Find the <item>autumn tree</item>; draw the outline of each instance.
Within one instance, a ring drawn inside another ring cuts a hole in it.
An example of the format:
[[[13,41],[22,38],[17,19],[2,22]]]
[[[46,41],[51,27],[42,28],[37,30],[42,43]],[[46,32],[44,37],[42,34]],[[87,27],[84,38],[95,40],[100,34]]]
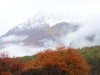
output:
[[[10,58],[6,52],[2,52],[1,54],[0,52],[0,75],[16,75],[20,74],[24,64],[22,61],[16,58]]]
[[[87,63],[83,56],[76,50],[72,48],[68,48],[64,46],[62,47],[57,47],[56,50],[48,49],[44,51],[40,52],[37,54],[37,58],[34,60],[27,62],[25,67],[24,67],[22,75],[28,75],[26,74],[31,75],[88,75],[89,71],[90,71],[90,67]]]

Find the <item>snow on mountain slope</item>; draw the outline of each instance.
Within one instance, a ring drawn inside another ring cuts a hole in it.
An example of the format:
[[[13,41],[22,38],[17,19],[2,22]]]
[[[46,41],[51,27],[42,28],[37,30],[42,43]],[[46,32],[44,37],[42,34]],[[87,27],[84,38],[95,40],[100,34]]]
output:
[[[41,11],[37,13],[31,18],[30,18],[25,22],[16,26],[8,31],[8,32],[0,37],[0,44],[5,43],[6,43],[6,41],[2,41],[3,38],[4,40],[7,36],[8,39],[8,37],[12,38],[13,37],[14,40],[13,41],[9,41],[7,38],[7,43],[15,43],[13,44],[18,43],[24,40],[25,40],[26,36],[29,37],[31,35],[35,37],[35,39],[37,34],[40,38],[40,33],[43,31],[44,34],[46,32],[44,31],[42,30],[49,29],[55,25],[57,24],[61,24],[65,22],[66,23],[65,26],[68,22],[69,24],[67,25],[80,25],[75,22],[79,21],[78,22],[81,20],[82,21],[85,19],[90,19],[86,16],[82,16],[74,14],[76,15],[68,15],[68,13],[63,14],[55,13],[51,13],[41,12]],[[21,38],[25,38],[20,40],[18,38],[18,41],[15,40],[15,37]],[[48,32],[48,33],[50,32],[53,33],[52,29],[49,31]],[[13,34],[15,36],[12,36]],[[44,38],[46,37],[44,36],[43,36]],[[71,24],[72,23],[74,24]],[[46,35],[47,33],[45,34]]]
[[[18,28],[22,30],[24,29],[37,28],[35,27],[41,28],[45,27],[47,25],[51,26],[50,27],[56,24],[64,21],[65,19],[69,21],[70,20],[61,15],[55,15],[51,13],[41,12],[36,13],[33,17],[34,18],[30,18],[25,22],[21,24],[17,25]]]
[[[73,24],[77,22],[79,22],[77,23],[83,22],[81,23],[82,25],[85,20],[87,21],[90,17],[89,18],[86,14],[85,16],[83,15],[78,14],[74,13],[65,12],[63,13],[49,13],[41,11],[40,11],[36,13],[33,17],[28,19],[26,22],[19,24],[12,29],[14,32],[19,32],[20,31],[27,30],[35,28],[40,28],[49,27],[50,26],[51,27],[56,24],[62,22],[73,23]]]
[[[29,29],[33,28],[31,29],[36,28],[43,28],[48,26],[52,27],[54,25],[58,23],[63,22],[73,23],[74,21],[74,23],[77,22],[85,20],[83,21],[87,20],[86,21],[90,18],[86,16],[85,17],[78,15],[73,15],[75,16],[71,15],[66,14],[68,13],[64,14],[58,14],[54,13],[56,14],[50,13],[48,13],[40,11],[41,12],[36,13],[32,18],[30,18],[25,22],[16,26],[15,30],[16,28],[16,32],[18,27],[19,30],[24,30]]]

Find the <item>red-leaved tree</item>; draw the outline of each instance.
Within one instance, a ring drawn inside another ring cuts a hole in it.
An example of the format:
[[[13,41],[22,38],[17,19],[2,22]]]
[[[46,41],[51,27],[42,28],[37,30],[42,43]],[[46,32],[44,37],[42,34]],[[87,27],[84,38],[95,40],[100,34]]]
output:
[[[23,67],[23,71],[22,75],[28,75],[26,74],[31,75],[88,75],[89,71],[90,71],[90,67],[84,58],[80,53],[80,51],[79,53],[76,49],[70,48],[68,48],[64,46],[62,47],[57,47],[56,50],[48,49],[44,51],[38,53],[37,56],[36,60],[33,60],[26,63],[24,69]]]

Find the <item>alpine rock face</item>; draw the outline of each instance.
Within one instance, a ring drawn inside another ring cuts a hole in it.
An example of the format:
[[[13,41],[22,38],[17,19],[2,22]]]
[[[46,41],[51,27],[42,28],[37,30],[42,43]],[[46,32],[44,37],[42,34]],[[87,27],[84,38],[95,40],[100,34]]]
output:
[[[8,31],[8,32],[0,37],[0,45],[11,43],[16,44],[23,42],[26,45],[40,46],[44,46],[45,42],[44,41],[50,40],[56,42],[56,43],[60,43],[61,41],[56,38],[59,38],[64,35],[68,33],[76,31],[80,26],[78,25],[68,23],[71,19],[70,20],[67,16],[55,14],[43,12],[39,12],[37,13],[31,18],[30,18],[25,22],[16,26]]]

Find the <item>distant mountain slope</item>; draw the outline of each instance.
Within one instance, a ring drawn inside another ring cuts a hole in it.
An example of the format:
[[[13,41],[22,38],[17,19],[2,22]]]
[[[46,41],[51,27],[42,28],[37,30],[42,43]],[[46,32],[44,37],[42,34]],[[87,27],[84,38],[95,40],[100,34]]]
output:
[[[76,31],[79,27],[78,25],[72,25],[65,22],[60,22],[62,23],[59,23],[51,27],[38,30],[37,32],[34,32],[30,35],[24,40],[25,43],[30,45],[30,44],[42,46],[45,44],[43,43],[49,40],[54,41],[52,42],[60,43],[61,44],[59,39],[64,35],[66,35],[68,33]]]
[[[32,16],[34,17],[27,20],[27,21],[23,23],[18,25],[11,29],[5,34],[0,37],[0,45],[7,44],[17,44],[22,42],[23,43],[26,45],[41,46],[43,46],[46,40],[46,43],[48,40],[51,40],[51,42],[60,43],[60,40],[57,39],[70,32],[73,32],[77,30],[80,26],[78,25],[73,25],[69,23],[68,22],[68,17],[66,16],[60,15],[56,15],[49,13],[41,12],[36,13],[34,16]]]
[[[35,30],[36,30],[47,27],[51,27],[56,24],[61,22],[67,22],[67,20],[65,21],[63,20],[67,18],[66,16],[60,15],[56,15],[51,13],[41,12],[41,11],[37,13],[31,18],[30,18],[25,22],[21,24],[19,24],[13,28],[8,31],[5,35],[1,36],[2,37],[14,34],[19,35],[30,35],[31,33],[28,33],[32,31],[33,32]]]

